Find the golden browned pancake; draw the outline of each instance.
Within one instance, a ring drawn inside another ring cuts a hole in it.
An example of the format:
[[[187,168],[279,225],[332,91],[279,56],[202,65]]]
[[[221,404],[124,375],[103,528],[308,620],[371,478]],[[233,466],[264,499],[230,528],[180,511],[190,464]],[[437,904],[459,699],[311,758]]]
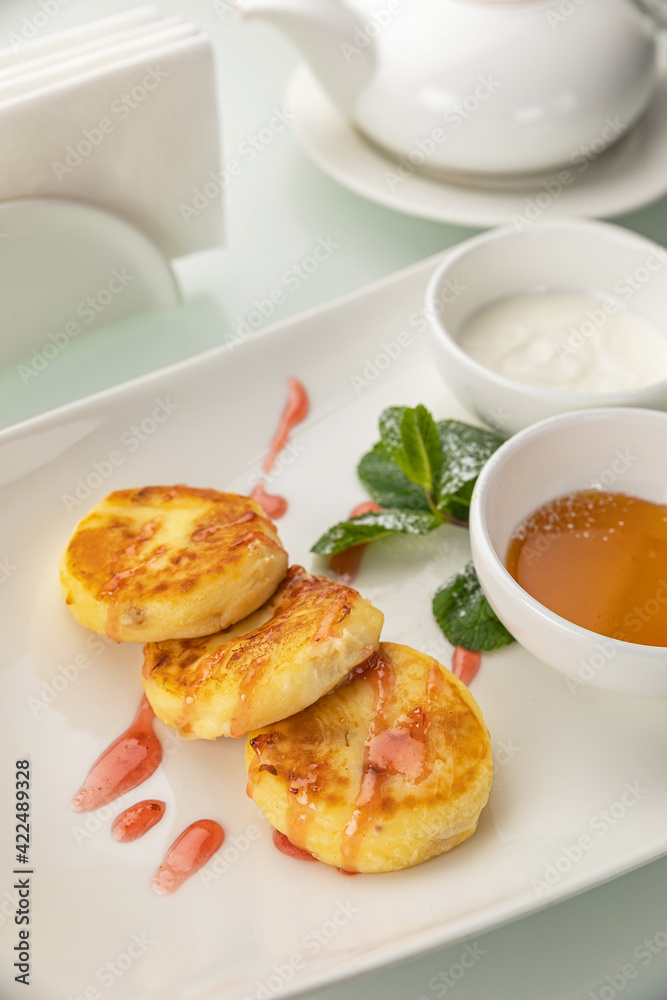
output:
[[[337,688],[305,711],[252,733],[247,744],[248,792],[275,828],[288,837],[292,843],[322,861],[350,872],[386,872],[408,867],[450,850],[473,834],[492,785],[492,760],[489,736],[479,708],[466,687],[436,660],[407,646],[381,642],[379,651]]]
[[[212,490],[176,486],[117,491],[106,498],[79,524],[61,560],[60,573],[62,591],[74,617],[81,624],[114,640],[143,642],[206,635],[235,623],[259,607],[274,591],[287,569],[287,558],[274,525],[255,501],[244,496]]]
[[[292,566],[275,594],[263,607],[233,627],[204,638],[153,643],[146,645],[142,683],[157,717],[189,738],[215,739],[220,736],[242,736],[247,731],[299,712],[332,689],[350,670],[377,649],[384,615],[356,591],[322,576],[313,576],[299,566]]]

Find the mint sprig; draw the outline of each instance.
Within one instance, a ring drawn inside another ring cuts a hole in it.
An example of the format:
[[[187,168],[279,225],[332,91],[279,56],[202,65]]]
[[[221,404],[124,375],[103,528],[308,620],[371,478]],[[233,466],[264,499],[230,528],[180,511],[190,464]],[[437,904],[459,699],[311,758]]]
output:
[[[467,525],[471,495],[477,476],[490,455],[502,444],[502,439],[486,430],[454,420],[435,421],[425,406],[414,407],[390,407],[380,415],[379,426],[381,439],[358,463],[358,476],[373,500],[383,508],[382,514],[368,514],[339,523],[318,539],[311,551],[321,554],[334,554],[359,543],[373,541],[392,533],[426,534],[445,523]],[[417,512],[430,516],[410,517]]]
[[[381,439],[391,459],[412,483],[422,487],[430,507],[435,510],[435,491],[439,480],[443,459],[442,446],[435,421],[427,409],[422,404],[414,408],[394,407],[385,411],[380,418],[380,427]]]
[[[437,591],[433,600],[433,612],[438,624],[450,643],[472,650],[490,651],[514,642],[514,638],[496,616],[483,593],[472,561],[461,572],[447,582]]]
[[[380,440],[361,458],[357,469],[360,480],[371,498],[383,508],[380,512],[367,513],[336,524],[319,538],[310,551],[321,555],[330,555],[395,534],[425,535],[446,523],[467,526],[472,493],[478,476],[487,460],[502,443],[502,438],[487,430],[452,419],[436,422],[426,407],[419,405],[413,408],[397,406],[385,409],[379,419]],[[451,643],[473,650],[495,649],[514,640],[497,618],[482,593],[473,565],[469,564],[466,569],[437,592],[432,605],[436,620]]]
[[[389,534],[398,533],[422,535],[428,533],[438,527],[442,523],[438,517],[432,513],[419,511],[395,509],[383,509],[380,513],[370,512],[338,524],[329,529],[313,546],[311,551],[318,554],[327,555],[335,554],[355,545],[369,543]]]

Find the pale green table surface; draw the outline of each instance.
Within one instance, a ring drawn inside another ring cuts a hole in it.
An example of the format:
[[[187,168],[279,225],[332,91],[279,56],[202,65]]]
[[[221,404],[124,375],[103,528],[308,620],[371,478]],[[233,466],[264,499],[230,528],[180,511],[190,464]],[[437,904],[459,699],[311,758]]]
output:
[[[254,300],[265,300],[274,288],[284,288],[281,275],[308,255],[320,237],[340,244],[325,263],[283,301],[266,323],[283,319],[356,289],[468,237],[473,230],[414,219],[368,203],[329,180],[301,152],[289,126],[231,181],[226,196],[227,246],[176,262],[176,270],[186,299],[202,295],[217,302],[222,322],[188,323],[182,337],[172,331],[167,338],[149,333],[133,342],[133,349],[114,352],[110,343],[89,346],[91,358],[99,348],[104,370],[89,371],[80,363],[64,368],[57,401],[66,401],[204,350],[234,331],[254,307]],[[667,858],[577,898],[476,939],[477,962],[458,981],[460,945],[309,995],[309,1000],[433,1000],[447,996],[460,1000],[595,1000],[666,1000],[667,992]],[[219,87],[226,157],[233,158],[241,143],[267,124],[275,110],[283,107],[286,84],[297,56],[283,39],[263,24],[240,25],[233,11],[233,0],[160,0],[160,11],[193,19],[210,33],[219,56]],[[129,0],[57,0],[48,9],[58,8],[41,35],[141,4]],[[667,244],[667,204],[666,200],[616,221]],[[2,0],[0,7],[0,46],[41,8],[35,0]],[[12,423],[40,409],[39,404],[17,399],[6,403],[1,424]]]

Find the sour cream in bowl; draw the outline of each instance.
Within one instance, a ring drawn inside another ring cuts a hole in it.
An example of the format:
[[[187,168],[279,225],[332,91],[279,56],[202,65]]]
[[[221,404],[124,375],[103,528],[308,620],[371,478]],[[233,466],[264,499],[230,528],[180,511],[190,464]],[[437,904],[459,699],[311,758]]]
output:
[[[433,276],[427,289],[426,307],[435,359],[442,377],[459,400],[485,422],[503,434],[512,434],[539,420],[562,412],[601,406],[636,406],[667,410],[667,251],[655,243],[615,226],[593,221],[560,219],[521,226],[506,226],[464,243],[450,254]]]

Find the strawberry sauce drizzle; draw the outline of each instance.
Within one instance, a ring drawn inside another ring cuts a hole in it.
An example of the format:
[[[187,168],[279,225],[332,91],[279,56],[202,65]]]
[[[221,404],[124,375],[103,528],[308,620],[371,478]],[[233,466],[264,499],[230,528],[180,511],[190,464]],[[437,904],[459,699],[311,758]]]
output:
[[[158,767],[162,758],[162,747],[153,730],[154,712],[144,694],[132,724],[96,760],[85,779],[83,784],[72,800],[71,807],[75,812],[86,812],[98,809],[144,782]]]
[[[120,843],[131,842],[143,836],[162,819],[166,806],[165,801],[153,800],[144,800],[125,810],[115,818],[111,828],[111,834],[114,840]]]
[[[286,499],[279,495],[273,495],[266,492],[264,482],[260,481],[254,488],[250,494],[251,498],[260,504],[267,515],[274,520],[281,518],[286,513],[288,506]]]
[[[458,678],[468,687],[476,675],[481,665],[481,652],[468,650],[460,646],[454,648],[452,659],[452,673]]]
[[[382,797],[382,789],[387,772],[375,765],[371,759],[371,748],[379,733],[386,728],[384,711],[392,693],[395,679],[392,666],[384,660],[380,654],[376,653],[367,661],[363,675],[373,689],[374,700],[367,739],[365,743],[360,787],[351,817],[343,831],[341,841],[341,853],[345,870],[355,870],[356,860],[365,831],[374,820],[378,813]]]
[[[311,853],[295,846],[286,835],[274,829],[273,834],[273,842],[275,847],[282,853],[289,857],[299,860],[316,862],[317,860]]]
[[[224,831],[218,822],[208,819],[203,819],[195,822],[186,828],[172,844],[153,878],[152,885],[153,891],[160,896],[173,893],[191,876],[201,869],[221,846],[224,840]]]
[[[267,456],[262,467],[265,473],[270,473],[274,466],[278,456],[288,443],[290,431],[297,425],[305,420],[309,412],[309,399],[305,388],[301,382],[291,376],[288,380],[288,397],[277,429],[271,442]],[[260,505],[271,519],[279,519],[287,512],[288,506],[287,500],[279,495],[273,495],[266,492],[264,480],[260,480],[249,495]]]
[[[309,401],[307,393],[302,383],[291,376],[288,380],[288,399],[280,419],[279,425],[272,440],[267,457],[263,465],[263,469],[267,474],[272,470],[278,455],[287,444],[290,431],[297,425],[305,420],[309,412]]]
[[[275,847],[282,853],[291,858],[298,860],[320,863],[314,856],[307,851],[297,847],[282,833],[274,829],[273,834],[273,842]],[[336,871],[345,876],[352,877],[361,874],[357,872],[347,871],[341,868],[336,868]]]
[[[354,582],[359,571],[364,553],[369,543],[361,543],[345,550],[334,554],[329,558],[328,565],[329,570],[334,573],[338,580],[348,586]],[[370,501],[359,504],[350,512],[349,517],[353,518],[369,512],[380,512],[382,508],[377,503]]]

